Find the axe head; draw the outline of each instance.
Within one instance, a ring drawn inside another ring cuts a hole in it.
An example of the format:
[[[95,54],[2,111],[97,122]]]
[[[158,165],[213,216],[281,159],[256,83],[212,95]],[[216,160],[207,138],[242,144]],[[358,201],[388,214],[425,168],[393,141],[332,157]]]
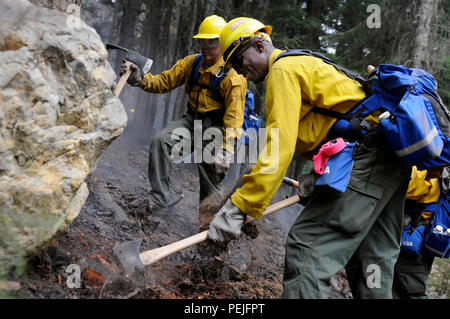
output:
[[[144,74],[148,73],[154,61],[137,53],[133,51],[113,44],[109,43],[106,44],[106,49],[117,49],[123,51],[127,53],[124,59],[137,65],[143,74]]]
[[[118,259],[124,271],[127,276],[133,274],[136,269],[140,269],[144,267],[144,265],[139,255],[140,253],[141,239],[137,239],[139,240],[127,241],[122,243],[114,247],[113,251],[115,255]]]

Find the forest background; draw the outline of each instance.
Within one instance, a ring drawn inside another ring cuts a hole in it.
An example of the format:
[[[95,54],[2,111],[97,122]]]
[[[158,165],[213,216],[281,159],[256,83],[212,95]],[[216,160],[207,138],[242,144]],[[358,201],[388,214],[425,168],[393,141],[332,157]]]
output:
[[[307,1],[289,0],[236,0],[230,1],[208,0],[32,0],[32,2],[71,13],[78,13],[82,19],[97,30],[103,41],[113,43],[133,50],[154,60],[151,73],[156,74],[172,67],[178,59],[199,52],[198,41],[192,38],[204,18],[214,13],[228,20],[241,16],[252,17],[273,26],[272,38],[275,46],[282,49],[306,48],[324,53],[339,64],[365,75],[368,63],[375,66],[381,63],[402,64],[409,67],[420,67],[433,74],[438,81],[438,90],[445,104],[450,106],[450,0],[376,0],[366,1],[344,0],[311,0]],[[128,86],[121,95],[129,117],[125,136],[136,143],[147,144],[154,135],[171,121],[180,118],[186,110],[187,97],[183,86],[167,94],[150,94]],[[264,84],[251,84],[250,88],[255,94],[256,111],[264,118]],[[111,52],[110,61],[117,72],[124,55]],[[79,12],[75,12],[70,3],[79,5]]]
[[[240,16],[252,17],[273,26],[272,40],[277,48],[284,49],[306,48],[324,53],[334,61],[365,76],[366,66],[387,63],[423,68],[435,76],[438,82],[438,91],[445,105],[450,106],[450,0],[376,0],[366,1],[344,0],[311,0],[307,1],[289,0],[234,0],[230,1],[208,0],[29,0],[39,5],[77,15],[88,24],[96,29],[105,43],[113,43],[128,48],[154,60],[151,73],[156,74],[172,67],[180,59],[188,55],[200,52],[198,42],[192,38],[204,17],[214,14],[224,17],[227,21]],[[180,118],[186,110],[187,96],[183,86],[167,94],[151,94],[127,85],[120,96],[127,112],[129,122],[121,138],[136,145],[149,145],[151,138],[171,121]],[[447,284],[450,280],[449,263],[438,259],[438,266],[443,270],[432,276],[430,284],[439,295],[447,294]],[[264,103],[265,89],[263,83],[256,85],[250,82],[249,87],[254,93],[257,113],[264,118]],[[124,55],[110,51],[110,62],[117,73]],[[294,178],[304,164],[297,157],[291,165],[287,175]]]
[[[180,59],[188,55],[200,52],[198,41],[192,37],[197,33],[200,24],[205,17],[214,14],[220,15],[227,21],[240,16],[252,17],[273,27],[272,39],[275,47],[282,49],[304,48],[323,53],[336,62],[365,76],[367,65],[377,66],[382,63],[398,64],[422,68],[434,75],[437,80],[439,93],[445,105],[450,106],[450,0],[375,0],[367,1],[345,0],[232,0],[228,1],[218,0],[29,0],[38,5],[59,10],[80,18],[95,29],[105,43],[112,43],[135,51],[154,60],[150,73],[156,74],[169,69]],[[128,117],[127,126],[121,138],[130,143],[147,147],[153,137],[170,122],[180,118],[187,110],[187,96],[184,85],[166,94],[151,94],[130,86],[125,86],[120,98],[125,106]],[[265,90],[264,83],[256,84],[248,83],[255,96],[255,111],[265,120],[264,104]],[[294,178],[298,176],[305,162],[295,155],[286,175]],[[111,49],[109,61],[117,73],[124,54]]]

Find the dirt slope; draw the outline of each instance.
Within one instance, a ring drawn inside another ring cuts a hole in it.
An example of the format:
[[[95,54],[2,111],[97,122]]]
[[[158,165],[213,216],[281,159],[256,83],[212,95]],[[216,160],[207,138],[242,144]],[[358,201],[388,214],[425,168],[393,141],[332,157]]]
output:
[[[174,170],[171,180],[173,196],[182,192],[186,198],[166,214],[153,214],[148,208],[148,190],[150,186],[146,176],[148,151],[119,138],[102,155],[96,171],[87,179],[90,194],[84,208],[69,230],[40,255],[35,257],[29,262],[26,276],[15,280],[21,284],[21,289],[15,293],[22,298],[279,298],[282,290],[282,279],[284,260],[284,245],[288,229],[275,215],[262,219],[238,240],[231,242],[225,250],[212,251],[211,246],[197,245],[186,249],[149,266],[129,277],[125,277],[112,250],[114,246],[126,240],[142,239],[141,251],[159,247],[198,233],[198,178],[194,164],[180,164]],[[333,278],[333,288],[330,298],[352,298],[342,271]],[[74,275],[73,269],[79,269],[81,273],[80,288],[69,288],[67,282],[73,283]],[[296,214],[300,208],[298,204],[296,209],[282,211],[276,214]],[[278,191],[278,200],[284,196],[283,191]],[[292,222],[295,216],[283,220]],[[260,234],[254,238],[255,231]]]

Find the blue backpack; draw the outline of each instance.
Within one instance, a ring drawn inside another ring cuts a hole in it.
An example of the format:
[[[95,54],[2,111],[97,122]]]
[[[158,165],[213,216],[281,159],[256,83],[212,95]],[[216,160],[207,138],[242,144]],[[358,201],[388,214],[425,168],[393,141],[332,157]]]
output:
[[[338,65],[319,53],[315,53],[308,50],[290,50],[281,54],[275,61],[286,56],[307,55],[316,57],[333,66],[351,78],[361,83],[367,93],[367,97],[359,102],[346,114],[318,107],[313,107],[312,111],[324,115],[339,119],[330,131],[330,138],[339,137],[350,139],[356,139],[370,130],[370,126],[365,124],[363,119],[376,110],[380,110],[380,128],[386,141],[398,156],[409,166],[417,166],[419,170],[424,170],[437,167],[443,167],[450,164],[450,112],[443,104],[437,92],[437,84],[433,76],[421,69],[386,64],[382,64],[365,79],[353,72]]]
[[[244,122],[243,122],[241,138],[239,140],[240,143],[249,144],[251,139],[255,137],[261,125],[262,119],[254,110],[254,97],[251,90],[247,90],[244,111]],[[221,83],[227,74],[222,72],[221,76],[214,76],[210,82],[209,86],[205,86],[198,83],[200,74],[199,72],[203,59],[202,54],[198,54],[194,61],[189,81],[189,92],[196,86],[199,86],[203,89],[210,90],[213,99],[223,104],[225,98],[221,95],[220,88]],[[214,116],[223,118],[225,112],[224,108],[219,110],[211,111],[215,113]]]
[[[422,257],[423,252],[439,258],[450,258],[450,234],[446,233],[446,231],[450,226],[450,209],[449,194],[443,194],[437,202],[428,204],[417,204],[417,203],[406,205],[405,210],[405,214],[410,215],[411,217],[419,215],[422,212],[432,212],[433,215],[430,221],[425,225],[421,225],[414,227],[410,223],[402,233],[402,239],[401,250],[407,254],[416,257]],[[438,225],[442,227],[443,232],[437,232],[435,229]]]
[[[447,231],[450,227],[450,201],[449,203],[450,195],[448,194],[441,197],[435,206],[436,208],[433,212],[433,216],[431,221],[427,226],[427,230],[426,234],[424,238],[424,250],[429,254],[436,257],[443,258],[450,258],[450,235]],[[442,226],[443,232],[438,232],[435,230],[437,225]]]
[[[412,225],[408,225],[402,232],[401,248],[400,248],[402,252],[408,255],[415,257],[422,257],[422,249],[424,238],[424,233],[426,226],[422,225],[415,228],[412,227]]]

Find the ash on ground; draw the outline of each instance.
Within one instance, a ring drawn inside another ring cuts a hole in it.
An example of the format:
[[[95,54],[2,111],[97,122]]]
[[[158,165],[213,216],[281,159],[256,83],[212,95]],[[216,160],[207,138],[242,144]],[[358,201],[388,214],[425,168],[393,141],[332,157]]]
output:
[[[12,294],[24,298],[111,298],[115,299],[144,298],[199,298],[263,298],[268,299],[279,298],[282,292],[282,283],[286,237],[289,229],[302,207],[297,205],[262,219],[247,228],[243,235],[220,249],[208,242],[189,247],[142,269],[129,276],[125,275],[113,251],[115,246],[125,241],[140,239],[141,243],[140,251],[161,247],[199,233],[199,190],[197,170],[195,164],[176,164],[171,177],[171,195],[174,199],[183,192],[184,199],[169,211],[154,215],[150,209],[148,197],[150,186],[147,177],[148,149],[129,143],[123,136],[112,143],[110,147],[102,154],[96,170],[87,180],[90,193],[83,209],[68,230],[39,255],[29,261],[25,275],[6,279],[20,283],[20,288]],[[343,270],[333,277],[330,299],[352,298]],[[290,190],[283,184],[273,201],[284,199]]]

